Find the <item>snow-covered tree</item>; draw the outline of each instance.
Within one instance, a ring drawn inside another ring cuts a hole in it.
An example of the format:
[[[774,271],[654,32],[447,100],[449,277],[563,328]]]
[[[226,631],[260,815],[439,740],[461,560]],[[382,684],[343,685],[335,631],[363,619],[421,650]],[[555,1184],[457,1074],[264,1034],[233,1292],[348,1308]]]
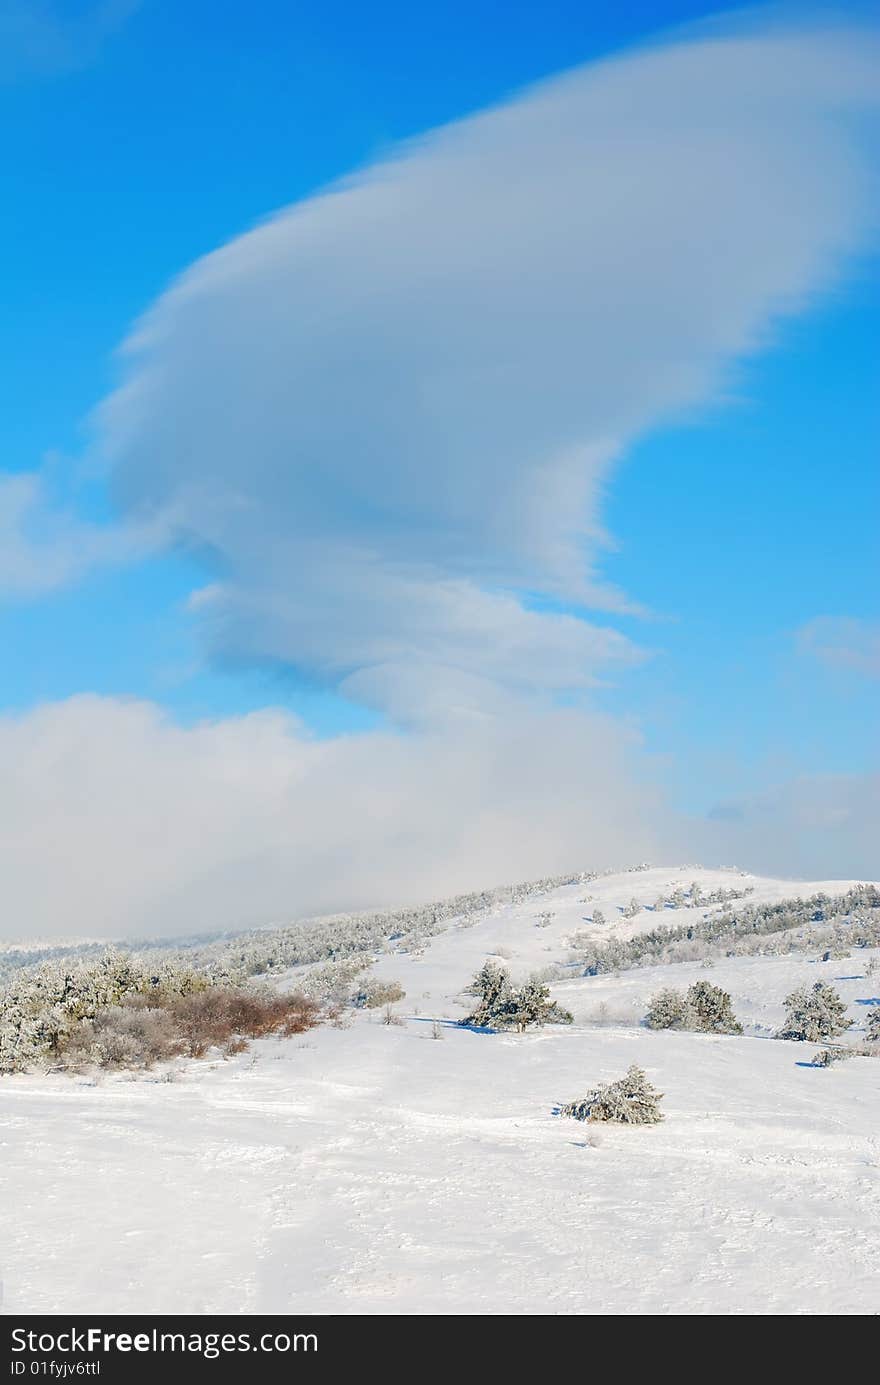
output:
[[[694,1018],[693,1028],[706,1032],[741,1034],[743,1031],[732,1010],[731,996],[721,988],[701,980],[696,982],[687,990],[686,1003]]]
[[[572,1015],[550,999],[549,986],[536,979],[531,979],[519,988],[512,987],[507,969],[490,960],[485,963],[468,988],[469,993],[477,995],[478,1003],[474,1010],[462,1023],[482,1027],[501,1029],[515,1029],[521,1032],[531,1025],[541,1026],[548,1023],[572,1023]]]
[[[689,1016],[687,1003],[682,992],[672,988],[664,988],[651,998],[645,1020],[648,1027],[654,1029],[686,1028]]]
[[[561,1114],[583,1121],[646,1124],[658,1123],[664,1117],[657,1106],[663,1095],[651,1086],[643,1070],[636,1065],[632,1065],[623,1078],[608,1084],[600,1084],[583,1098],[569,1103],[561,1108]]]
[[[594,925],[604,925],[605,921],[604,913],[598,908],[594,908],[592,912],[592,921]]]
[[[871,1008],[868,1014],[867,1023],[868,1039],[872,1042],[880,1042],[880,1004]]]
[[[656,1029],[676,1029],[703,1032],[742,1034],[742,1027],[733,1014],[731,998],[728,993],[706,981],[696,981],[685,994],[672,988],[663,989],[651,999],[645,1020],[648,1027]]]
[[[635,918],[641,911],[641,907],[637,900],[633,897],[624,912],[624,916],[628,918]]]
[[[530,1025],[542,1026],[548,1023],[572,1023],[572,1014],[550,999],[549,986],[537,980],[530,980],[526,984],[512,992],[507,1012],[509,1018],[508,1022],[521,1033]]]
[[[823,981],[816,981],[812,987],[803,985],[785,997],[786,1016],[782,1029],[777,1033],[777,1038],[805,1041],[813,1041],[834,1038],[843,1033],[851,1026],[852,1021],[845,1019],[846,1006],[834,988]]]
[[[703,901],[701,888],[699,882],[695,881],[691,883],[690,892],[690,898],[692,906],[699,908]]]

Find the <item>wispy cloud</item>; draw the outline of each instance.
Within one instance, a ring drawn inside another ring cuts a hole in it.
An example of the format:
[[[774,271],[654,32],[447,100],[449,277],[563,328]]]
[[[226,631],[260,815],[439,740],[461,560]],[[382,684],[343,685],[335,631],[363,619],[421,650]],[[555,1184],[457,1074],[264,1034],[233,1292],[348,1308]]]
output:
[[[69,0],[0,0],[0,82],[18,81],[26,78],[52,76],[84,67],[96,59],[105,41],[127,21],[140,6],[141,0],[98,0],[75,13]]]
[[[796,633],[796,644],[801,653],[812,657],[829,667],[868,677],[880,677],[880,622],[839,616],[816,617],[804,625]]]
[[[574,71],[512,101],[401,147],[395,156],[293,208],[196,264],[156,305],[128,344],[128,380],[100,412],[100,428],[120,504],[129,515],[173,506],[187,535],[216,557],[221,578],[205,607],[212,646],[220,655],[286,661],[329,683],[342,683],[401,713],[402,690],[415,710],[448,678],[457,689],[575,690],[636,653],[621,636],[552,611],[557,598],[612,613],[627,604],[596,577],[603,549],[600,509],[604,484],[621,453],[641,434],[718,395],[733,362],[764,345],[776,321],[831,284],[872,223],[875,191],[859,138],[860,118],[877,99],[873,35],[832,29],[707,35]],[[525,609],[522,592],[542,594],[542,611]]]
[[[63,587],[95,568],[127,564],[157,550],[169,536],[165,521],[138,521],[132,524],[110,525],[84,520],[74,506],[64,507],[53,494],[51,486],[40,472],[0,474],[0,600],[36,597]]]

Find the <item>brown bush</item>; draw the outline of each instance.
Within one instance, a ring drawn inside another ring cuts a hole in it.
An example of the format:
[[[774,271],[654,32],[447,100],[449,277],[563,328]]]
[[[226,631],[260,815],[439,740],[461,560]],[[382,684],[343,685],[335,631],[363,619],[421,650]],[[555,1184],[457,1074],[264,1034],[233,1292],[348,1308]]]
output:
[[[168,1010],[182,1035],[192,1056],[202,1056],[211,1046],[224,1046],[236,1039],[261,1037],[271,1033],[280,1033],[286,1036],[304,1032],[318,1024],[320,1008],[316,1003],[296,994],[282,995],[225,987],[214,987],[199,993],[174,999],[169,1003]]]
[[[163,994],[161,1006],[156,1004],[157,996],[134,995],[120,1005],[107,1007],[92,1020],[83,1021],[68,1035],[60,1057],[65,1066],[76,1068],[86,1066],[142,1068],[178,1056],[201,1057],[215,1046],[230,1054],[244,1051],[250,1039],[274,1033],[289,1036],[310,1030],[323,1018],[317,1003],[297,994],[286,995],[216,985],[187,995]]]

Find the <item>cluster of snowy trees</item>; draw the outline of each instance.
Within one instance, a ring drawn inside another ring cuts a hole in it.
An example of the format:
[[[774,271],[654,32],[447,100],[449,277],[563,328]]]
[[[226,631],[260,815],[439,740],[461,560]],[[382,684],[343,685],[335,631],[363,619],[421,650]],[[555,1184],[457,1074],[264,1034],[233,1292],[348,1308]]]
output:
[[[165,959],[153,967],[132,956],[109,950],[96,959],[72,963],[52,962],[22,970],[13,977],[0,994],[0,1074],[23,1070],[36,1063],[52,1061],[82,1021],[93,1021],[100,1012],[121,1004],[133,996],[149,997],[157,1008],[167,997],[189,995],[206,988],[211,980],[204,974]]]
[[[272,1033],[295,1034],[311,1028],[325,1016],[320,1003],[298,993],[279,994],[267,987],[236,985],[166,959],[148,966],[143,959],[110,950],[98,957],[71,964],[50,962],[18,972],[0,993],[0,1074],[24,1071],[39,1066],[77,1069],[90,1066],[143,1068],[179,1055],[199,1057],[214,1047],[230,1054],[247,1046],[247,1039]]]
[[[670,988],[662,990],[651,999],[645,1021],[648,1027],[655,1029],[677,1029],[697,1032],[742,1034],[743,1029],[733,1013],[731,996],[721,988],[700,979],[685,992]]]
[[[773,904],[748,905],[735,913],[727,912],[689,923],[650,929],[627,940],[615,939],[600,943],[589,933],[575,934],[570,941],[576,960],[588,976],[643,966],[701,960],[720,955],[780,954],[785,952],[846,946],[880,946],[880,890],[871,885],[861,885],[836,898],[819,893],[807,900],[792,899]]]
[[[479,971],[468,989],[468,993],[476,995],[478,1002],[472,1013],[462,1021],[463,1025],[497,1029],[514,1029],[522,1033],[529,1026],[542,1026],[549,1023],[571,1024],[573,1015],[551,1000],[548,986],[534,977],[519,987],[513,987],[507,969],[489,959]]]

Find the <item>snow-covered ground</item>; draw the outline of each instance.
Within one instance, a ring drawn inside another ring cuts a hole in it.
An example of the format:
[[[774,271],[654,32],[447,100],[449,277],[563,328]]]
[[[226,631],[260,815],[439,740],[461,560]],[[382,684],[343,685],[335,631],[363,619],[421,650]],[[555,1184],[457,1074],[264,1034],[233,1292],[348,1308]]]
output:
[[[324,1027],[295,1039],[262,1041],[235,1059],[177,1064],[171,1082],[161,1072],[132,1077],[11,1076],[0,1083],[0,1237],[5,1312],[456,1314],[854,1314],[880,1311],[880,1060],[859,1057],[824,1070],[805,1066],[816,1046],[769,1040],[786,993],[806,979],[832,980],[861,1026],[880,977],[864,975],[869,952],[824,964],[808,953],[639,969],[612,976],[565,980],[552,993],[575,1014],[575,1024],[522,1035],[486,1035],[457,1028],[463,987],[488,954],[501,952],[516,975],[568,959],[570,934],[589,929],[593,906],[607,916],[600,935],[622,935],[658,922],[650,912],[622,921],[618,910],[698,879],[703,889],[755,886],[749,903],[846,889],[850,882],[789,883],[687,868],[610,876],[505,907],[441,934],[421,954],[383,957],[376,971],[405,985],[401,1025],[384,1025],[378,1012],[360,1012],[347,1028]],[[635,1022],[660,985],[685,986],[698,976],[728,988],[748,1033],[735,1037],[646,1031]],[[634,1061],[664,1093],[665,1122],[647,1129],[585,1125],[553,1115],[554,1106],[622,1073]]]

